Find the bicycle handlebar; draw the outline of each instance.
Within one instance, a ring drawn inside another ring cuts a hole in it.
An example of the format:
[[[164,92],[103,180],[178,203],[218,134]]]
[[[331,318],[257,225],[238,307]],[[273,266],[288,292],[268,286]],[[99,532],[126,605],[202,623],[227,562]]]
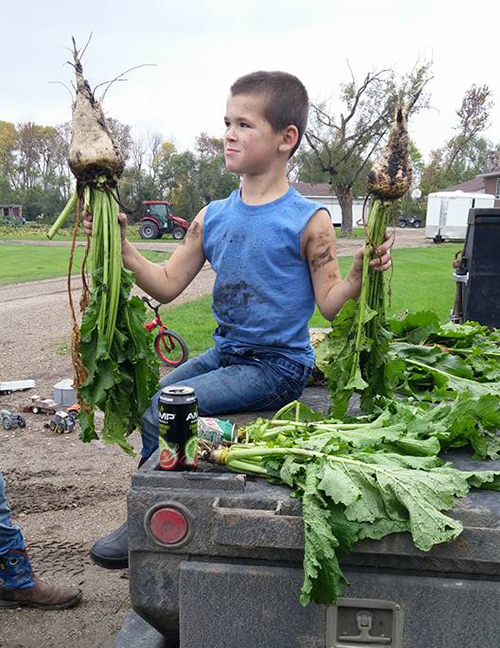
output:
[[[161,306],[161,303],[159,303],[155,306],[148,297],[144,296],[142,297],[142,301],[148,305],[157,315],[158,313],[158,311]]]

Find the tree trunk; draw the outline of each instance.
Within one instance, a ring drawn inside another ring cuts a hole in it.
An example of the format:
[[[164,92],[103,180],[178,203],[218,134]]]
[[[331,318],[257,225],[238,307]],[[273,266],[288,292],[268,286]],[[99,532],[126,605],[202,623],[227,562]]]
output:
[[[351,234],[353,225],[352,220],[352,192],[350,188],[338,188],[335,193],[338,199],[342,214],[341,234],[345,236]]]

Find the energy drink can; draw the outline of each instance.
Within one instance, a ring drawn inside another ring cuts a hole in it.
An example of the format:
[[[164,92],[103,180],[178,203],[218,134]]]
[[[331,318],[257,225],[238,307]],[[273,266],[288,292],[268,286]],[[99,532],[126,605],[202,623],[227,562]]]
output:
[[[163,389],[159,398],[159,447],[160,453],[159,460],[160,470],[196,470],[197,464],[197,451],[198,439],[197,428],[198,418],[197,399],[193,388],[173,385]]]

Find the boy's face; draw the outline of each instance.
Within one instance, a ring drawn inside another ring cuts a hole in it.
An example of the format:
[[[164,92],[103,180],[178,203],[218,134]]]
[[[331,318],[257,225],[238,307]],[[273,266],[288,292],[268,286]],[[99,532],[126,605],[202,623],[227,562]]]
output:
[[[230,95],[227,101],[225,120],[226,128],[224,138],[224,151],[227,169],[238,174],[261,174],[266,172],[277,160],[279,153],[279,145],[282,141],[282,134],[274,132],[270,124],[263,115],[264,104],[265,100],[261,97],[250,95]]]

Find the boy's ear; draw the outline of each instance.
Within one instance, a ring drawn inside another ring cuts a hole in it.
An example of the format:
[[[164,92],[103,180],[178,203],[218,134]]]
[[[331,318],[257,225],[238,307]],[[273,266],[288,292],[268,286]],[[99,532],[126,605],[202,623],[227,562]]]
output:
[[[298,128],[294,125],[288,125],[282,132],[282,141],[279,147],[280,152],[288,152],[292,150],[295,146],[297,142],[299,137],[299,133]]]

